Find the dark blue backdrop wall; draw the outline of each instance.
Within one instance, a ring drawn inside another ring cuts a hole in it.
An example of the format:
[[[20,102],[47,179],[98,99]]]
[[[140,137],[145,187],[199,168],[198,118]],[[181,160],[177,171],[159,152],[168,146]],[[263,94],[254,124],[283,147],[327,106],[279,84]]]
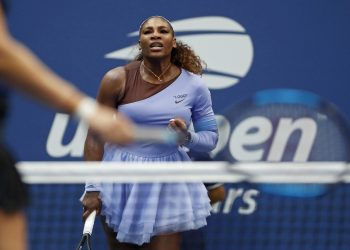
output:
[[[211,89],[215,112],[219,114],[229,105],[260,90],[275,88],[290,88],[311,91],[335,104],[346,117],[350,117],[347,92],[349,75],[350,33],[348,26],[350,19],[350,3],[345,0],[273,1],[228,1],[224,0],[212,1],[166,1],[156,0],[151,2],[106,0],[100,1],[37,1],[14,0],[8,20],[13,34],[32,49],[52,68],[91,96],[95,96],[101,78],[108,69],[124,64],[130,53],[122,51],[113,55],[109,54],[137,43],[137,37],[130,35],[131,32],[137,31],[141,21],[151,15],[162,15],[175,22],[179,37],[190,43],[207,62],[208,66],[217,75],[211,74],[206,80]],[[21,160],[52,160],[46,147],[51,128],[55,117],[55,113],[30,102],[22,96],[14,95],[11,116],[7,132],[8,138]],[[67,144],[76,132],[75,128],[66,132],[63,144]],[[58,159],[68,158],[72,155],[62,153]]]
[[[276,0],[256,1],[238,0],[194,1],[180,0],[174,1],[154,0],[149,2],[132,0],[126,1],[104,0],[98,1],[40,0],[14,0],[9,15],[9,25],[14,36],[22,41],[53,69],[65,78],[75,83],[77,87],[90,95],[95,96],[100,80],[107,70],[123,64],[133,56],[138,38],[135,34],[142,20],[152,15],[163,15],[173,23],[178,39],[190,44],[207,63],[208,70],[203,77],[211,90],[214,109],[220,121],[229,121],[232,126],[222,131],[219,148],[211,154],[219,158],[225,156],[225,150],[236,160],[349,160],[347,150],[339,156],[321,159],[315,156],[314,143],[322,130],[318,129],[311,141],[308,154],[304,155],[293,152],[291,157],[285,159],[277,153],[273,154],[267,148],[277,148],[272,139],[262,148],[267,149],[259,157],[256,148],[250,151],[242,146],[245,138],[238,137],[238,146],[229,141],[234,131],[249,134],[239,126],[249,115],[242,114],[247,106],[244,100],[252,100],[257,92],[274,89],[295,89],[299,94],[308,93],[300,99],[289,102],[295,92],[287,94],[287,103],[300,104],[312,109],[312,115],[305,111],[290,116],[294,121],[306,116],[317,124],[321,123],[317,114],[322,114],[329,117],[335,116],[350,119],[348,94],[349,88],[350,28],[350,2],[345,0],[294,0],[280,1]],[[81,160],[83,142],[86,129],[64,114],[56,113],[33,102],[19,94],[13,94],[11,111],[6,134],[8,141],[20,160]],[[239,192],[241,197],[248,192],[247,196],[255,197],[252,210],[243,199],[243,210],[248,210],[247,214],[256,214],[256,204],[259,194],[259,189],[234,187],[229,200],[220,208],[217,221],[224,221],[227,215],[248,225],[254,224],[254,218],[249,222],[242,220],[242,213],[232,212],[229,207],[235,192]],[[248,113],[258,119],[253,121],[268,126],[268,121],[259,119],[268,116],[273,132],[266,136],[278,135],[278,122],[264,111]],[[312,98],[313,94],[318,96],[324,105],[319,105],[321,101],[316,101],[312,105],[304,99]],[[242,110],[240,121],[233,121],[233,114],[237,115],[237,109]],[[285,113],[277,112],[278,119],[289,116]],[[244,237],[240,237],[241,246],[254,249],[243,242]],[[275,98],[282,92],[273,92],[272,99],[281,102]],[[311,131],[302,129],[307,122],[300,126],[301,134]],[[345,140],[338,148],[347,147],[347,136]],[[260,195],[261,200],[267,199],[266,204],[270,204],[272,200]],[[325,104],[332,107],[331,115],[328,109],[323,109]],[[339,248],[345,249],[346,242],[342,241]],[[242,147],[241,152],[231,148],[235,146]],[[225,225],[234,229],[235,224]],[[326,198],[325,205],[332,198]],[[210,222],[215,224],[215,216]],[[221,249],[233,249],[227,246]]]

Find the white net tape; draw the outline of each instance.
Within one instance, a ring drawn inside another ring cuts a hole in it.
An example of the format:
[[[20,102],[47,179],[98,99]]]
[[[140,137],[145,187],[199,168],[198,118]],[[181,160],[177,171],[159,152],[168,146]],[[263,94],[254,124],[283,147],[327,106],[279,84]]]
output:
[[[327,183],[350,182],[350,164],[346,162],[310,162],[306,163],[286,162],[266,162],[240,163],[230,164],[226,162],[168,162],[164,163],[158,162],[136,163],[94,162],[18,162],[17,167],[22,176],[24,182],[32,184],[47,183],[83,183],[87,181],[100,182],[191,182],[243,182],[243,181],[255,183]]]

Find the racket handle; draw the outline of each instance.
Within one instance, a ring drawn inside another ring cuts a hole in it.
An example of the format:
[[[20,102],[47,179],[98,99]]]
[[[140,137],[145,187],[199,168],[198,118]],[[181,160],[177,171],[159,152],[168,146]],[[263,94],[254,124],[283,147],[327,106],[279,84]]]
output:
[[[92,233],[93,228],[96,215],[96,210],[94,210],[87,218],[84,225],[83,234],[87,234],[91,235]]]
[[[167,144],[176,145],[184,141],[185,135],[181,133],[178,133],[174,131],[167,128],[161,127],[155,127],[137,126],[135,130],[135,135],[136,141],[141,142],[147,142],[152,141],[160,143]]]

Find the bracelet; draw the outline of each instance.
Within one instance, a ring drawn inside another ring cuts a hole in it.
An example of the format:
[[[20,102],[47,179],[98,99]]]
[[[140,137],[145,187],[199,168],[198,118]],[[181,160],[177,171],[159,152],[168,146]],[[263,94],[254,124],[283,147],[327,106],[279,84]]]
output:
[[[85,122],[89,123],[89,122],[94,115],[96,114],[97,110],[97,106],[98,106],[95,100],[89,97],[86,97],[81,100],[76,109],[74,115]]]
[[[186,134],[185,138],[184,139],[184,144],[185,146],[189,144],[191,142],[192,138],[191,133],[187,131]]]

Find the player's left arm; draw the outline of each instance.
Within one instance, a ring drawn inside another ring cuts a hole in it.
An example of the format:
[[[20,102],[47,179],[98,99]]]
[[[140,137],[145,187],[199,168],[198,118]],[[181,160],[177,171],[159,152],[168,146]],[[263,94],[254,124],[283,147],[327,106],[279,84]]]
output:
[[[226,193],[225,188],[223,184],[214,184],[212,185],[206,185],[208,192],[208,196],[210,200],[210,203],[213,204],[217,202],[221,202],[224,201],[225,197],[226,197]]]
[[[20,211],[12,213],[8,213],[1,210],[0,211],[0,249],[23,250],[27,249],[26,242],[27,242],[26,223],[24,212]]]
[[[55,74],[38,58],[27,48],[21,43],[11,36],[10,32],[8,30],[4,11],[0,3],[0,75],[9,81],[4,82],[18,89],[41,101],[65,112],[73,113],[84,96],[69,83]]]
[[[216,121],[212,106],[211,94],[207,86],[203,83],[198,85],[195,93],[196,97],[192,109],[192,120],[195,131],[190,131],[189,138],[188,144],[184,145],[190,149],[195,149],[196,151],[209,152],[213,150],[216,146],[218,139],[218,130]]]

